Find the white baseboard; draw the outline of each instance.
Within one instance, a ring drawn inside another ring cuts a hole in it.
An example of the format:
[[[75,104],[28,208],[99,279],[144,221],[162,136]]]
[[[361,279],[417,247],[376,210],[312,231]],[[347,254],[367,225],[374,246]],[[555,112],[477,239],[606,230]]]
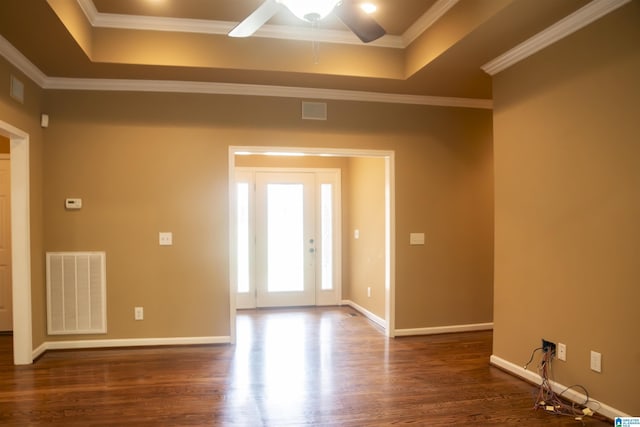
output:
[[[381,327],[386,330],[387,326],[386,320],[378,316],[361,306],[354,302],[350,300],[344,300],[340,303],[343,305],[347,305],[358,311],[370,320],[377,324]]]
[[[222,336],[214,337],[186,337],[164,338],[117,339],[93,340],[63,341],[49,341],[42,344],[33,351],[33,359],[38,357],[48,350],[77,349],[102,348],[125,347],[156,346],[168,346],[210,344],[227,344],[231,342],[230,336]]]
[[[542,379],[537,373],[527,370],[522,366],[514,364],[495,355],[491,355],[490,360],[491,364],[521,378],[538,385],[541,383]],[[572,401],[578,403],[586,402],[587,396],[572,389],[567,390],[567,386],[550,380],[550,384],[554,392],[559,393],[564,391],[563,396]],[[617,417],[630,417],[632,416],[610,406],[598,401],[600,406],[597,410],[598,413],[610,419],[614,419]],[[590,408],[595,410],[596,408]]]
[[[36,359],[46,352],[47,348],[47,343],[45,342],[32,351],[32,360],[34,360]]]
[[[395,336],[431,335],[438,334],[450,333],[465,332],[487,330],[493,329],[493,322],[487,323],[468,324],[433,327],[418,328],[402,329],[395,329]]]

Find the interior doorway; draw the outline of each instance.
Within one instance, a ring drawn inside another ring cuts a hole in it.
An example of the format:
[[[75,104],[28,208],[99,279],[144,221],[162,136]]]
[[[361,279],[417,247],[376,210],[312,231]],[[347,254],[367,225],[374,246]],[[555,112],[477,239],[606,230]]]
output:
[[[237,217],[236,213],[238,198],[238,189],[236,185],[236,175],[243,162],[237,161],[246,155],[271,156],[287,156],[293,158],[300,156],[319,157],[364,158],[375,158],[382,159],[384,164],[384,208],[384,243],[384,306],[385,316],[381,325],[385,330],[387,336],[393,337],[395,329],[395,314],[394,310],[395,292],[395,235],[394,218],[395,212],[394,197],[395,189],[394,152],[382,150],[327,149],[319,148],[263,147],[229,146],[229,211],[230,225],[229,230],[230,276],[230,334],[231,342],[235,342],[236,337],[235,324],[235,317],[238,304],[236,288],[238,283],[238,236]]]
[[[13,342],[14,364],[31,364],[33,360],[31,282],[31,272],[30,259],[31,255],[30,236],[30,213],[29,200],[30,196],[29,175],[29,134],[5,122],[0,120],[0,135],[10,138],[11,172],[11,183],[10,187],[11,197],[11,206],[12,290],[13,322]]]

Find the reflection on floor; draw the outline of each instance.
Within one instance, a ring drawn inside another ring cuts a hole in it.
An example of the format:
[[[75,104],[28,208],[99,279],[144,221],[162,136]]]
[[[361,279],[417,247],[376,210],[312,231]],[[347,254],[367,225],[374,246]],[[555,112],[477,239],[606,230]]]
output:
[[[576,421],[532,410],[535,388],[489,365],[492,332],[482,332],[388,339],[380,329],[348,307],[238,311],[237,316],[237,345],[58,351],[48,352],[32,366],[14,367],[11,363],[11,337],[0,336],[0,425],[147,425],[296,426],[309,425],[332,426],[387,426],[392,424],[437,425],[519,425],[523,426],[558,425],[576,426]],[[585,424],[592,426],[611,424],[590,418]]]

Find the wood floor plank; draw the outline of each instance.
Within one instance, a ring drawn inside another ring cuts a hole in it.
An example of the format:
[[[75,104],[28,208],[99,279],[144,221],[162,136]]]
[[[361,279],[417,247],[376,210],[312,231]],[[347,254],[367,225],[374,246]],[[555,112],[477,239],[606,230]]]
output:
[[[523,425],[581,426],[579,421],[532,410],[536,388],[488,364],[492,342],[491,331],[387,339],[379,329],[350,308],[323,308],[240,311],[237,318],[238,337],[236,345],[49,351],[32,366],[12,366],[11,337],[0,336],[0,425],[81,425],[85,426],[112,425],[160,426],[177,425],[266,426],[386,426],[400,424],[435,426]],[[594,417],[584,420],[587,426],[609,426],[609,422]]]

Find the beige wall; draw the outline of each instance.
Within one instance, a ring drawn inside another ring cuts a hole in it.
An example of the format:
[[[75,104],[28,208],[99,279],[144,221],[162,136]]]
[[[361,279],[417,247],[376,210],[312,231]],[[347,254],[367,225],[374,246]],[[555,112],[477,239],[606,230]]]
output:
[[[496,76],[494,80],[495,116],[495,311],[494,355],[522,366],[543,338],[567,344],[567,362],[554,362],[554,379],[565,385],[580,384],[588,389],[591,397],[632,415],[640,414],[637,386],[640,382],[640,332],[638,314],[640,295],[640,161],[640,86],[638,77],[640,73],[640,2],[634,1],[593,24]],[[590,350],[602,353],[602,374],[589,370]]]
[[[467,111],[468,115],[456,122],[443,117],[441,122],[426,115],[419,118],[429,130],[424,137],[408,142],[396,139],[396,253],[396,327],[402,329],[461,324],[492,322],[493,262],[493,173],[492,132],[484,127],[487,122],[474,112]],[[409,235],[413,232],[425,234],[425,246],[409,246]],[[440,138],[447,143],[436,143]]]
[[[43,111],[42,107],[43,99],[43,91],[19,71],[0,58],[0,81],[5,82],[0,91],[0,119],[12,126],[21,130],[29,135],[30,169],[30,209],[31,263],[31,290],[33,321],[33,344],[34,348],[38,346],[44,342],[45,332],[40,321],[45,310],[44,275],[44,267],[42,255],[43,247],[43,228],[42,183],[43,143],[44,139],[43,130],[40,126],[40,115]],[[9,82],[12,74],[24,83],[24,104],[19,103],[9,96]],[[14,307],[14,312],[20,308]]]
[[[172,336],[224,336],[229,334],[228,287],[228,145],[307,146],[391,150],[396,151],[397,297],[397,327],[406,328],[492,321],[492,203],[491,111],[483,110],[330,101],[328,122],[300,121],[300,100],[261,97],[105,92],[48,91],[46,106],[50,116],[45,148],[45,250],[107,250],[108,310],[109,338]],[[408,231],[425,230],[428,243],[420,252],[408,247]],[[83,197],[83,210],[67,213],[62,206],[65,197]],[[174,231],[174,246],[161,248],[157,245],[157,231]],[[133,305],[145,306],[145,321],[133,321]],[[44,310],[36,321],[44,325]]]
[[[350,280],[350,299],[357,304],[385,320],[385,160],[380,158],[354,158],[349,161],[351,205],[348,234],[350,242],[350,257],[351,261]],[[354,233],[357,229],[359,233],[359,238],[355,239]],[[371,288],[371,296],[369,297],[367,288]]]

